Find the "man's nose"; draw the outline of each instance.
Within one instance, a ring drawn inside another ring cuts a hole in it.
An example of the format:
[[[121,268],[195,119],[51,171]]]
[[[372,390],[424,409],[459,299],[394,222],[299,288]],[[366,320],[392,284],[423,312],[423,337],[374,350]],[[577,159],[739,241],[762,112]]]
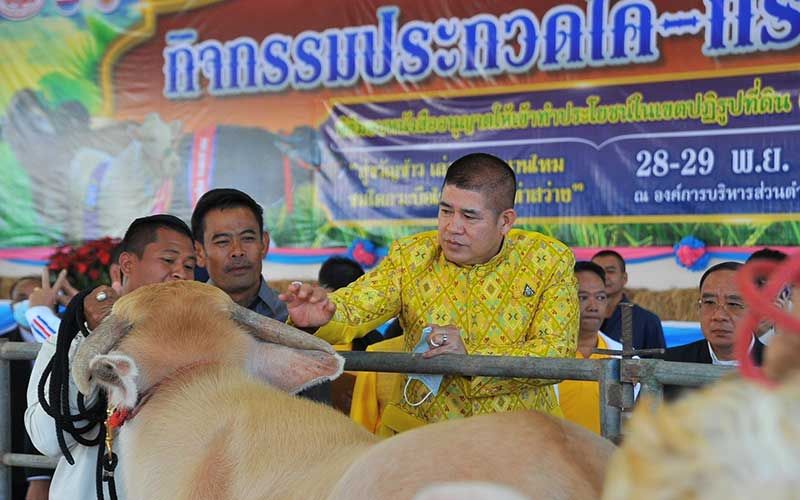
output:
[[[712,319],[720,321],[726,321],[731,319],[731,315],[727,309],[722,303],[716,305],[712,315]]]
[[[190,280],[194,279],[194,273],[193,269],[188,269],[183,263],[177,262],[170,271],[170,280]]]
[[[446,226],[447,231],[449,232],[458,234],[462,232],[464,227],[463,223],[458,216],[453,216],[449,221]]]
[[[245,254],[243,247],[239,241],[234,240],[231,245],[231,249],[230,253],[231,257],[239,257]]]

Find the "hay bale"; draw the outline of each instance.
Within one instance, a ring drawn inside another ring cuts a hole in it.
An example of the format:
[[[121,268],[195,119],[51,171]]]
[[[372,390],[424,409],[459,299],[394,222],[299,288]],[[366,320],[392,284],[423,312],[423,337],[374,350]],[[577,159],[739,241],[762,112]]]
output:
[[[625,292],[629,299],[635,303],[657,314],[661,320],[688,321],[699,321],[697,302],[698,298],[698,292],[696,288],[688,288],[686,289],[674,289],[663,291],[656,291],[644,289],[634,289],[626,290]]]

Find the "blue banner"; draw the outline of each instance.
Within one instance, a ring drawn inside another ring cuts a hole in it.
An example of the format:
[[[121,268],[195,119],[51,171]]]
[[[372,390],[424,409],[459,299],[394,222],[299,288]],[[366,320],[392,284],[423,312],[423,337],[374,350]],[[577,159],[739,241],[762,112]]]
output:
[[[463,154],[477,150],[494,154],[508,161],[518,174],[517,211],[524,222],[565,222],[592,219],[644,221],[731,219],[743,215],[800,213],[800,143],[795,139],[800,131],[797,88],[800,72],[778,72],[772,74],[571,87],[500,94],[483,91],[478,95],[383,101],[378,103],[336,102],[324,129],[330,148],[339,155],[343,167],[334,182],[323,184],[323,196],[334,217],[342,221],[365,221],[387,219],[435,219],[439,192],[447,165]]]

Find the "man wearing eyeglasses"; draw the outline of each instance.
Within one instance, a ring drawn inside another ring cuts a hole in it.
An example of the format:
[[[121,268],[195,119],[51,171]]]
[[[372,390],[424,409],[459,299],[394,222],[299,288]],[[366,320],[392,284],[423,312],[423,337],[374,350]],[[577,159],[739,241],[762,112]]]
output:
[[[702,275],[700,282],[700,297],[698,303],[701,329],[704,339],[685,345],[667,349],[662,358],[667,361],[687,362],[734,366],[738,365],[735,355],[735,342],[738,325],[744,318],[748,309],[736,285],[736,274],[743,264],[731,261],[715,264]],[[750,353],[757,365],[761,364],[764,346],[754,335],[751,341]],[[674,399],[682,392],[682,388],[677,386],[665,386],[664,399]]]

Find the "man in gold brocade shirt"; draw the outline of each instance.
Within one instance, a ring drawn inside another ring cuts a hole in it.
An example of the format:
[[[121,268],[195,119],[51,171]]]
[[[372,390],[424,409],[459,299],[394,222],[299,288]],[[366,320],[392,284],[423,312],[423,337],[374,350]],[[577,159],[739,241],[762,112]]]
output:
[[[281,298],[286,301],[292,323],[301,327],[320,327],[315,334],[333,344],[346,343],[362,335],[397,315],[405,333],[404,351],[411,352],[420,341],[423,329],[431,326],[425,358],[449,353],[462,354],[574,358],[579,321],[576,280],[573,273],[574,257],[565,244],[539,233],[511,229],[516,219],[514,204],[516,189],[515,173],[505,162],[489,154],[474,153],[455,161],[448,169],[443,186],[438,216],[438,230],[420,233],[393,242],[386,258],[374,269],[347,287],[329,295],[321,288],[295,282]],[[381,422],[393,433],[436,421],[480,414],[521,409],[535,409],[561,416],[552,385],[558,381],[510,378],[445,376],[437,392],[415,407],[431,391],[417,380],[397,389],[395,401],[387,406]]]

